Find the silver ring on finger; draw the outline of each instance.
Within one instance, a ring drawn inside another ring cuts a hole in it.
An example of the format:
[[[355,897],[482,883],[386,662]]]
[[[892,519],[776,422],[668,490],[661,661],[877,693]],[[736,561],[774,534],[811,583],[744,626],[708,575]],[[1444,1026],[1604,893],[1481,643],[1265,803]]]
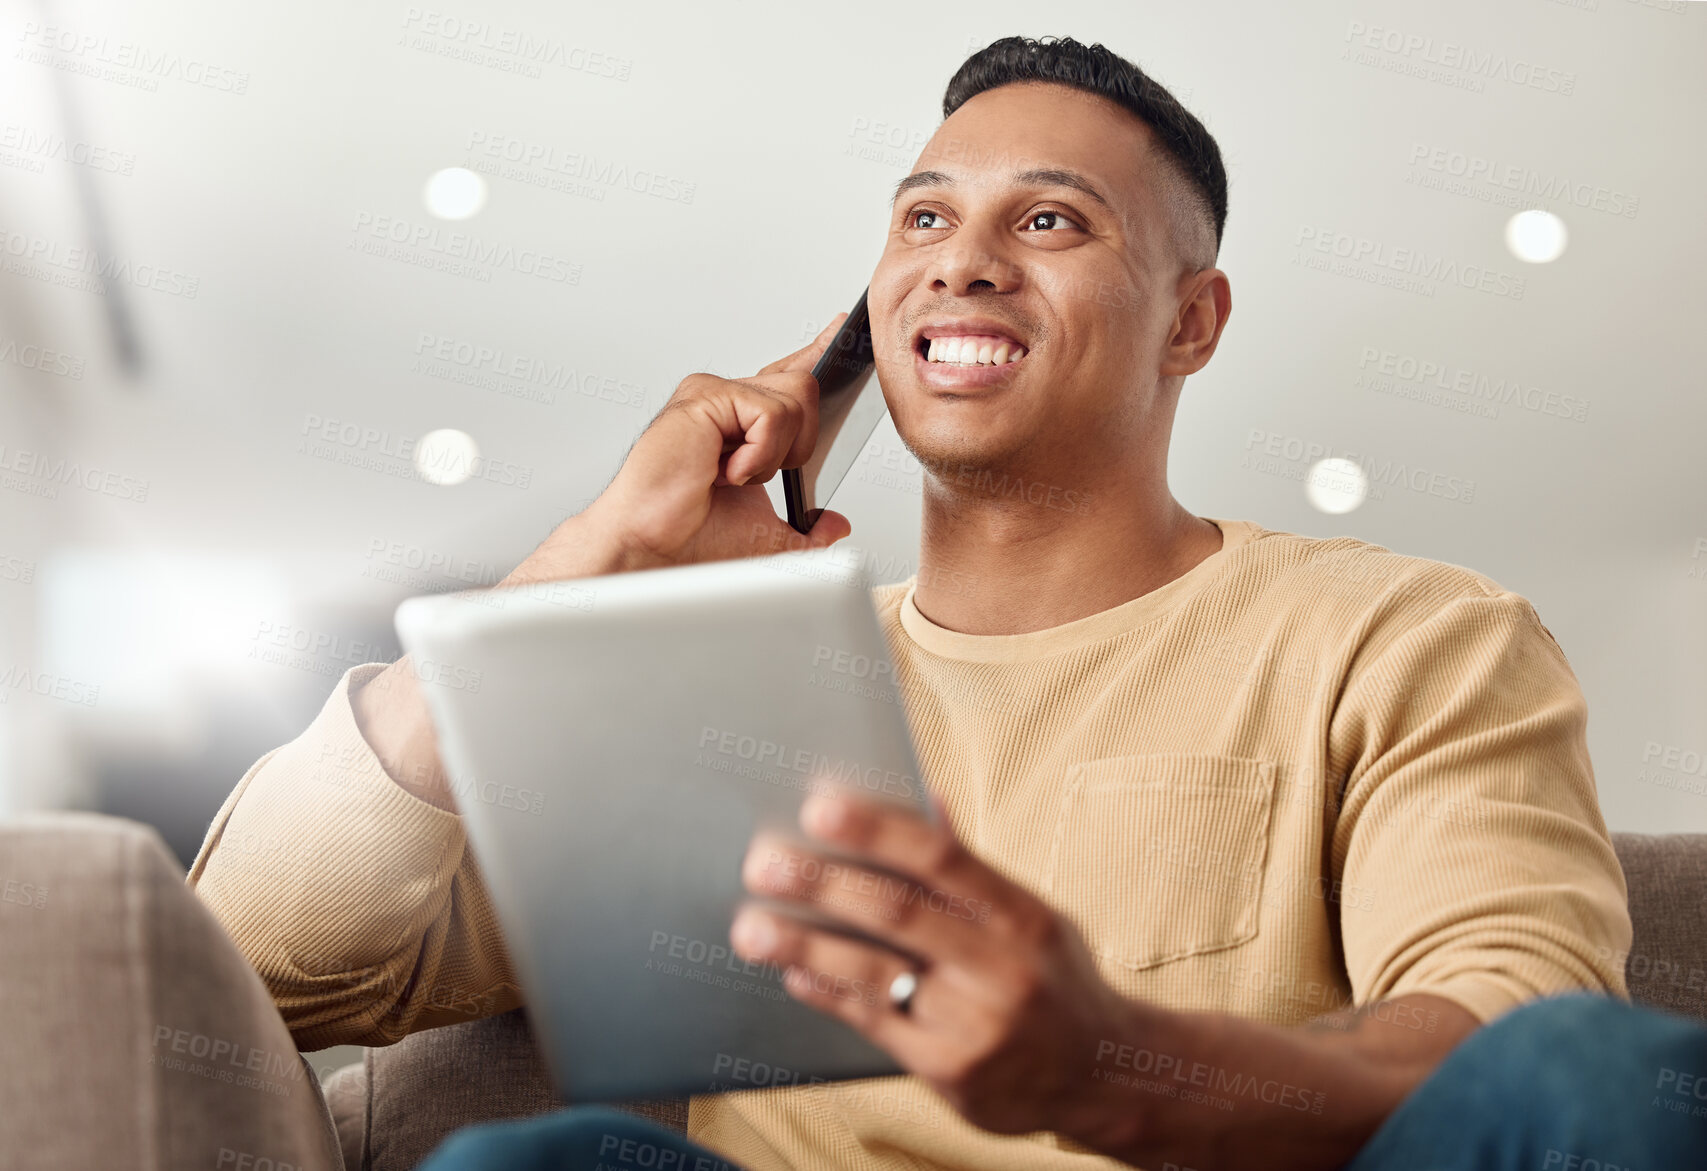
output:
[[[888,989],[889,1002],[896,1012],[902,1015],[910,1015],[913,1002],[919,985],[918,974],[911,970],[903,970],[894,977]]]

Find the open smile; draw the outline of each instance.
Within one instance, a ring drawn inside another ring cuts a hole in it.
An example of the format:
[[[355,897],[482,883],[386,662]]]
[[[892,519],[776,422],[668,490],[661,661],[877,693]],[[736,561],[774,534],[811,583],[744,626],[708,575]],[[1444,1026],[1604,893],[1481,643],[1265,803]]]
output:
[[[931,388],[964,390],[1008,384],[1029,352],[1028,347],[997,323],[980,320],[935,322],[922,328],[915,337],[915,368],[921,382]]]

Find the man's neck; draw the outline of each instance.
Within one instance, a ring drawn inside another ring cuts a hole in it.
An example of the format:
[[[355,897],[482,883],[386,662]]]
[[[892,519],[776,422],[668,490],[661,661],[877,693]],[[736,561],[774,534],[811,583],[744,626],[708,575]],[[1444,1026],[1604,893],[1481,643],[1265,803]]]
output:
[[[1164,482],[1145,492],[1124,491],[1093,496],[1091,507],[1064,507],[962,491],[926,480],[920,560],[914,602],[921,614],[935,625],[961,633],[985,635],[1019,634],[1061,625],[1120,605],[1170,583],[1221,549],[1222,536],[1217,526],[1188,512],[1171,495]]]

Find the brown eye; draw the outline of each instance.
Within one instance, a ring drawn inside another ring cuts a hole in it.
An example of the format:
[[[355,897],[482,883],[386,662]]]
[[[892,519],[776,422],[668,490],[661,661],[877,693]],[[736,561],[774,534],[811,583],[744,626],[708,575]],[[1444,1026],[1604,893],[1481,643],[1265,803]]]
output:
[[[1040,220],[1047,220],[1058,221],[1059,225],[1064,226],[1077,227],[1077,225],[1060,212],[1048,211],[1035,214],[1028,223],[1034,230]],[[1052,230],[1057,224],[1052,224],[1044,230]]]
[[[929,224],[921,224],[917,222],[920,216],[940,218],[940,214],[933,211],[925,210],[918,210],[909,214],[907,227],[937,227],[941,225]]]

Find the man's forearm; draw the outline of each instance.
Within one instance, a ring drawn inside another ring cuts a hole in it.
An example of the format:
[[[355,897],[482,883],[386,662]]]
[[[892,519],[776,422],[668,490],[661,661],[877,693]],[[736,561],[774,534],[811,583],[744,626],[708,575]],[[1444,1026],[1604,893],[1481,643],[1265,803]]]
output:
[[[455,811],[455,800],[441,765],[433,729],[411,656],[404,656],[350,696],[357,727],[392,779],[409,792],[438,808]],[[543,546],[499,583],[498,588],[521,587],[548,582],[601,575],[649,566],[654,562],[623,548],[589,512],[567,519]]]
[[[1093,1103],[1087,1103],[1094,1146],[1118,1158],[1152,1168],[1170,1164],[1199,1171],[1253,1167],[1277,1171],[1336,1171],[1351,1159],[1399,1103],[1477,1026],[1479,1021],[1455,1001],[1419,993],[1320,1018],[1300,1027],[1276,1026],[1220,1013],[1176,1013],[1136,1004],[1130,1018],[1099,1043],[1092,1060]]]

